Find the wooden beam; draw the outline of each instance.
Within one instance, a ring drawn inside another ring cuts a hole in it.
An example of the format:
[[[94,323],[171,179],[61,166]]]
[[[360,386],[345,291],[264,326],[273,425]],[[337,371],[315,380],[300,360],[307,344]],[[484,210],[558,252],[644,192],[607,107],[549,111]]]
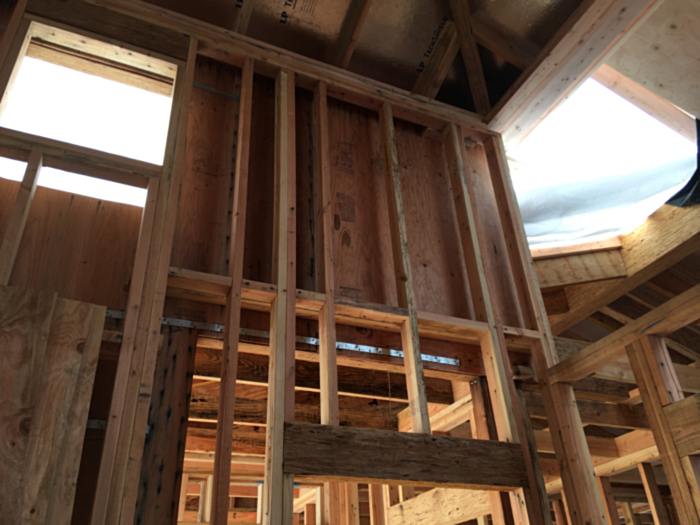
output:
[[[634,342],[644,335],[664,335],[672,332],[700,318],[700,285],[692,288],[636,320],[550,368],[550,379],[551,383],[564,382],[571,382],[591,375],[598,370],[623,358],[626,346]]]
[[[159,8],[137,0],[90,0],[90,2],[175,31],[189,35],[195,35],[203,44],[199,52],[239,66],[247,55],[256,60],[256,73],[273,76],[280,67],[298,73],[294,76],[301,87],[313,90],[320,79],[327,83],[328,95],[377,111],[385,101],[392,104],[395,117],[428,126],[434,129],[442,129],[447,121],[455,121],[465,125],[474,133],[488,132],[482,117],[449,105],[426,99],[417,99],[406,91],[373,81],[359,75],[280,49],[223,29],[205,25],[191,18],[169,11],[165,12]]]
[[[566,292],[571,307],[569,313],[549,317],[553,333],[560,333],[627,293],[628,293],[700,248],[700,208],[696,207],[679,208],[666,205],[660,208],[632,233],[621,236],[622,244],[621,251],[627,271],[627,278],[619,280],[568,286]]]
[[[500,139],[490,139],[485,143],[492,184],[496,197],[499,217],[509,249],[504,250],[509,256],[522,316],[542,334],[542,338],[532,346],[532,362],[543,396],[550,426],[554,438],[553,442],[569,505],[572,524],[600,524],[604,514],[600,493],[595,483],[592,464],[579,414],[576,408],[573,390],[569,385],[563,386],[552,385],[546,379],[548,367],[557,362],[556,348],[549,328],[544,319],[544,308],[538,289],[532,261],[527,244],[524,227],[508,170],[504,146]],[[547,501],[542,498],[544,487],[538,487],[540,494],[539,498],[545,521],[550,519]],[[508,305],[515,302],[505,300],[501,307],[502,312],[508,312]]]
[[[27,0],[18,0],[7,28],[0,42],[0,117],[4,113],[10,94],[31,39],[31,26],[32,22],[24,17],[24,12],[27,4]]]
[[[695,395],[674,403],[668,405],[664,407],[664,412],[668,421],[678,452],[681,457],[700,454],[700,393]]]
[[[240,2],[236,2],[235,17],[231,29],[239,34],[244,35],[247,33],[250,20],[255,3],[255,0],[240,0]]]
[[[406,486],[437,486],[497,490],[507,490],[528,485],[520,445],[510,443],[408,433],[296,423],[287,423],[285,433],[285,450],[284,465],[285,473],[293,474],[301,479],[320,481],[335,480],[369,483],[399,483]]]
[[[518,143],[563,100],[594,72],[635,27],[642,23],[658,4],[658,0],[625,0],[619,3],[612,0],[591,0],[580,5],[540,54],[535,62],[522,75],[488,115],[490,129],[501,133],[505,142],[510,146]]]
[[[598,402],[579,399],[577,405],[582,423],[616,428],[633,429],[650,429],[649,422],[643,407]],[[536,418],[546,418],[547,414],[541,394],[533,392],[527,392],[527,402],[530,416]]]
[[[406,502],[395,506],[389,509],[387,517],[387,524],[391,525],[405,523],[415,525],[431,525],[437,523],[444,525],[457,525],[490,513],[488,493],[481,491],[437,488],[424,493]]]
[[[484,115],[488,113],[491,108],[491,104],[477,45],[473,30],[471,17],[467,3],[456,0],[449,1],[454,20],[459,43],[467,74],[472,97],[474,101],[477,113]]]
[[[534,261],[539,259],[548,258],[562,257],[574,255],[580,255],[605,251],[617,250],[622,247],[622,243],[619,237],[615,237],[610,239],[561,247],[547,248],[537,248],[529,250]]]
[[[695,119],[690,115],[676,106],[607,65],[603,63],[594,74],[593,78],[667,126],[672,129],[691,142],[696,142],[696,126]]]
[[[351,0],[336,42],[330,61],[330,63],[343,69],[347,69],[369,10],[372,4],[372,0]]]
[[[28,160],[24,175],[15,198],[13,208],[6,226],[3,239],[0,245],[0,284],[5,286],[9,284],[17,253],[20,244],[43,164],[43,157],[41,152],[37,150],[32,150]]]
[[[133,520],[138,481],[155,363],[159,342],[169,262],[176,221],[181,178],[183,170],[190,101],[198,43],[191,39],[187,65],[179,69],[174,88],[173,99],[165,156],[159,184],[149,188],[149,200],[152,187],[157,196],[153,204],[154,216],[143,223],[149,227],[142,229],[132,283],[133,292],[129,297],[129,308],[125,320],[125,336],[121,348],[110,412],[109,425],[106,433],[91,525],[116,525],[122,518],[125,523]]]
[[[654,525],[670,525],[670,521],[660,492],[652,466],[648,463],[639,463],[639,471],[654,521]]]
[[[396,416],[384,407],[371,405],[364,409],[354,409],[344,408],[340,410],[340,422],[345,426],[372,428],[383,430],[398,430]],[[265,426],[267,421],[267,405],[266,400],[237,398],[234,424],[241,425]],[[192,395],[190,417],[194,421],[208,421],[213,423],[217,421],[219,396],[199,392],[195,384],[195,390]],[[318,396],[308,393],[308,399],[298,399],[295,405],[295,420],[300,422],[322,424],[319,405],[313,403],[318,400]]]
[[[145,188],[149,178],[160,178],[162,170],[161,166],[59,141],[5,128],[0,128],[0,146],[19,152],[30,152],[36,149],[44,154],[44,166],[72,171],[81,174]]]
[[[273,251],[273,277],[278,288],[278,292],[272,306],[270,337],[270,376],[268,388],[268,420],[266,440],[265,491],[263,514],[263,525],[286,525],[293,512],[293,475],[284,470],[283,456],[285,448],[285,421],[294,421],[294,404],[295,296],[290,291],[296,290],[296,173],[294,72],[279,70],[276,84],[275,151],[275,229]]]
[[[397,148],[396,144],[392,108],[390,103],[385,102],[380,109],[380,126],[384,155],[384,162],[387,191],[396,287],[399,307],[408,309],[408,319],[401,325],[402,343],[409,396],[413,432],[430,434],[430,423],[426,396],[417,320],[417,312],[414,294],[406,228]]]
[[[610,481],[610,477],[597,477],[598,483],[601,493],[604,505],[605,515],[609,525],[621,525],[612,487]]]
[[[239,334],[241,321],[242,287],[248,189],[254,66],[252,59],[247,59],[242,68],[236,152],[236,158],[230,250],[228,258],[229,274],[232,284],[229,290],[226,304],[224,340],[217,428],[217,446],[212,485],[212,512],[211,523],[217,525],[225,525],[228,519],[230,474],[231,464],[227,459],[231,456],[233,425],[235,413]]]
[[[662,376],[660,370],[652,371],[659,366],[655,360],[650,358],[641,341],[634,341],[627,350],[631,365],[634,371],[645,408],[649,417],[652,430],[677,509],[680,525],[697,525],[700,521],[678,452],[676,445],[663,410],[664,403],[668,404],[669,397],[665,384],[656,381]]]
[[[411,91],[416,94],[430,98],[436,97],[450,69],[454,62],[459,50],[459,42],[454,22],[448,20],[444,26],[442,31],[427,64],[421,63],[422,69],[417,78]]]
[[[548,258],[540,258],[536,260],[534,266],[537,274],[539,285],[543,288],[566,286],[586,282],[592,282],[627,277],[627,270],[619,249],[601,251]]]
[[[595,436],[587,436],[586,439],[587,446],[591,456],[604,457],[610,457],[615,458],[620,456],[615,439]],[[540,452],[551,453],[555,452],[553,441],[552,433],[547,431],[539,430],[534,431],[537,444],[537,450]]]

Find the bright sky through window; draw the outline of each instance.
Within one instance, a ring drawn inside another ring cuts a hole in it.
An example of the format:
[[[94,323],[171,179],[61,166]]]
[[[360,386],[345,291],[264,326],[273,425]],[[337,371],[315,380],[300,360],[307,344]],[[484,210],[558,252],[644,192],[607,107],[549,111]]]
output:
[[[9,99],[7,107],[0,120],[0,126],[157,164],[162,164],[168,127],[171,98],[39,60],[27,57],[23,61]],[[37,184],[73,193],[140,206],[145,204],[146,190],[50,169],[44,169]],[[21,181],[25,164],[0,158],[0,176]]]
[[[588,80],[525,138],[522,143],[508,152],[512,177],[530,244],[557,246],[587,242],[626,233],[638,226],[686,183],[696,168],[697,146],[594,80]]]

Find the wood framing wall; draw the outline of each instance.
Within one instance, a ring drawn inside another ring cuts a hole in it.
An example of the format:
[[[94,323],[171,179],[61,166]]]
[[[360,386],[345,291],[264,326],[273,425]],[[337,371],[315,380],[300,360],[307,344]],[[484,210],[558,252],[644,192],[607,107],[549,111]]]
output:
[[[564,491],[564,505],[553,506],[558,523],[565,510],[572,525],[615,522],[607,476],[618,469],[635,436],[614,440],[585,435],[582,422],[610,423],[657,437],[657,451],[673,474],[672,490],[681,524],[694,524],[696,435],[685,432],[685,422],[697,420],[693,407],[664,401],[661,381],[675,382],[637,341],[648,320],[659,334],[695,319],[697,290],[605,341],[564,360],[552,337],[510,181],[502,141],[478,116],[403,92],[135,1],[107,0],[60,12],[37,0],[9,26],[0,73],[2,93],[7,91],[37,26],[32,9],[65,28],[156,54],[173,64],[172,109],[164,165],[155,166],[7,130],[0,130],[0,154],[30,161],[23,184],[0,180],[1,265],[13,286],[51,291],[69,299],[100,304],[126,313],[123,321],[109,320],[103,339],[101,381],[92,396],[108,425],[88,447],[101,455],[99,469],[82,468],[73,522],[96,525],[186,521],[191,484],[199,483],[201,520],[220,525],[238,517],[231,505],[232,480],[266,480],[257,494],[256,524],[286,524],[301,513],[324,524],[359,523],[360,493],[367,486],[374,523],[394,523],[424,509],[461,504],[459,493],[471,507],[462,521],[490,516],[495,524],[552,522],[548,492]],[[147,205],[142,209],[36,187],[36,178],[43,164],[147,188]],[[627,354],[646,409],[602,404],[620,391],[585,380]],[[162,328],[162,317],[224,326],[215,331]],[[336,341],[404,351],[404,358],[336,348]],[[664,513],[648,467],[640,467],[658,521]],[[529,417],[546,418],[549,432],[533,429]],[[421,358],[421,354],[459,360],[459,365]],[[634,449],[634,465],[650,459]],[[152,43],[137,30],[151,27]],[[618,462],[601,468],[600,457]]]

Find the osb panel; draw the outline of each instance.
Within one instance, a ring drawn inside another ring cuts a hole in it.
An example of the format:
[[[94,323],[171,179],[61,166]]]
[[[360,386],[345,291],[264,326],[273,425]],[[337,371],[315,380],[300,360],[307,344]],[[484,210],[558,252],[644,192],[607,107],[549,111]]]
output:
[[[274,154],[275,126],[275,80],[256,76],[254,82],[250,153],[250,165],[247,206],[243,278],[268,283],[272,281],[272,247],[274,212]]]
[[[217,90],[221,93],[209,91],[197,86],[193,89],[188,127],[188,137],[177,224],[173,247],[171,265],[192,270],[223,275],[228,274],[228,256],[235,163],[235,137],[237,130],[238,101],[224,94],[240,94],[240,69],[202,57],[198,57],[195,78],[196,84]]]
[[[315,243],[321,241],[315,236],[316,219],[314,195],[313,128],[313,93],[302,89],[296,88],[296,136],[297,216],[297,240],[296,244],[297,256],[297,288],[312,291],[318,291],[315,276]]]
[[[333,242],[336,290],[337,298],[395,305],[397,301],[393,265],[385,180],[378,117],[375,113],[333,100],[329,100],[329,123],[332,200],[333,216]]]
[[[446,157],[442,143],[421,134],[422,129],[409,123],[397,120],[395,124],[399,163],[412,274],[417,306],[419,310],[462,318],[471,318],[470,296],[464,258],[451,191]]]
[[[75,195],[60,191],[39,187],[36,191],[9,284],[13,286],[54,291],[61,297],[101,305],[106,305],[108,309],[125,310],[143,208]]]

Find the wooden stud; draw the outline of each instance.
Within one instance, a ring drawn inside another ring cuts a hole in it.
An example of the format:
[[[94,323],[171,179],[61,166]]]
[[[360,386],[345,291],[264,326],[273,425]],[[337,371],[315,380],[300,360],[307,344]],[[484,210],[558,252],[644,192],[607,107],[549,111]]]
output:
[[[316,504],[310,503],[305,506],[304,515],[304,525],[316,525]]]
[[[293,476],[283,472],[283,456],[285,436],[284,422],[294,420],[295,299],[296,281],[296,174],[294,73],[281,69],[278,74],[276,86],[275,165],[275,222],[273,275],[278,291],[272,305],[270,335],[270,375],[268,389],[268,423],[266,431],[265,494],[262,525],[290,525],[293,515]]]
[[[666,385],[656,383],[655,378],[662,377],[661,372],[653,373],[651,367],[658,367],[656,359],[649,361],[645,345],[640,341],[636,341],[626,349],[634,373],[655,440],[676,506],[679,522],[683,525],[698,525],[700,521],[678,452],[673,436],[663,409],[663,399],[668,397]],[[655,343],[648,342],[647,346]]]
[[[372,4],[372,0],[351,0],[351,1],[341,27],[336,45],[330,62],[334,65],[344,69],[347,69],[369,10]]]
[[[143,245],[140,241],[132,282],[136,288],[129,298],[129,308],[126,313],[125,330],[106,435],[91,525],[115,525],[121,522],[132,525],[148,411],[155,359],[160,338],[160,331],[172,242],[175,226],[180,185],[183,170],[190,99],[198,44],[196,39],[191,39],[187,66],[179,70],[175,86],[162,176],[157,188],[158,195],[152,224],[142,224]]]
[[[655,525],[670,525],[670,521],[657,483],[653,468],[650,463],[639,463],[638,468],[642,480]]]
[[[370,525],[386,525],[384,497],[384,491],[382,485],[372,484],[368,484],[369,496]]]
[[[509,174],[503,143],[500,138],[489,138],[484,146],[502,227],[507,243],[510,262],[525,326],[535,326],[543,337],[532,346],[533,366],[542,391],[557,457],[570,511],[572,525],[605,523],[602,499],[595,481],[593,467],[571,385],[551,385],[547,378],[548,368],[558,361],[555,345],[547,321],[541,294],[538,288],[534,266],[527,243],[522,220]],[[542,505],[547,520],[546,501]],[[540,481],[536,478],[533,486],[538,486]],[[544,501],[541,494],[538,502]]]
[[[459,42],[454,22],[447,21],[442,31],[431,56],[427,64],[423,64],[423,69],[419,74],[412,88],[412,93],[430,98],[436,97],[450,69],[453,64],[459,50]]]
[[[254,66],[252,59],[248,58],[244,63],[242,71],[240,102],[238,114],[238,140],[236,150],[236,163],[229,261],[229,274],[232,284],[227,297],[225,333],[222,364],[216,444],[216,458],[214,464],[212,525],[226,525],[228,518],[230,473],[233,431],[233,427],[235,412],[239,333],[241,316],[242,280],[243,276],[246,215],[248,188]]]
[[[385,159],[384,163],[389,209],[389,217],[392,235],[392,249],[399,306],[408,310],[408,319],[401,325],[402,348],[403,348],[413,432],[430,434],[430,423],[425,390],[425,386],[417,323],[417,314],[412,281],[402,193],[392,109],[390,103],[385,102],[380,110],[380,127]]]
[[[450,5],[454,19],[461,51],[468,77],[469,84],[477,113],[485,115],[490,111],[491,106],[487,87],[477,45],[472,26],[471,16],[467,2],[456,0],[450,0]]]
[[[178,511],[177,522],[184,521],[185,517],[186,504],[187,496],[187,491],[189,480],[189,474],[183,473],[181,482],[179,499],[178,502]]]
[[[5,285],[9,283],[12,271],[24,230],[43,164],[43,157],[40,151],[32,150],[28,159],[26,169],[15,199],[14,206],[4,233],[4,237],[0,246],[0,284]]]
[[[604,505],[607,520],[610,525],[620,525],[620,521],[616,503],[615,502],[613,491],[609,477],[603,477],[599,476],[597,479]]]
[[[359,493],[359,488],[357,483],[348,482],[344,484],[345,488],[345,511],[346,513],[344,521],[345,525],[360,525]]]
[[[471,189],[465,166],[463,155],[464,138],[461,129],[454,123],[444,130],[443,136],[450,170],[453,192],[469,279],[477,319],[487,321],[490,332],[481,337],[481,347],[486,374],[490,391],[498,438],[503,441],[521,443],[526,461],[533,499],[526,505],[528,497],[522,489],[511,494],[511,503],[515,522],[528,520],[527,513],[531,513],[530,521],[545,523],[551,520],[548,503],[535,443],[527,441],[533,437],[528,435],[523,424],[522,413],[510,366],[504,334],[498,327],[490,291],[495,285],[486,273],[478,236],[479,232],[475,215],[476,198]]]
[[[556,525],[570,525],[568,520],[566,511],[564,507],[564,503],[563,499],[558,499],[551,502],[554,512]]]
[[[638,515],[634,513],[631,503],[627,502],[624,502],[621,504],[623,513],[625,525],[641,525],[641,520]]]

